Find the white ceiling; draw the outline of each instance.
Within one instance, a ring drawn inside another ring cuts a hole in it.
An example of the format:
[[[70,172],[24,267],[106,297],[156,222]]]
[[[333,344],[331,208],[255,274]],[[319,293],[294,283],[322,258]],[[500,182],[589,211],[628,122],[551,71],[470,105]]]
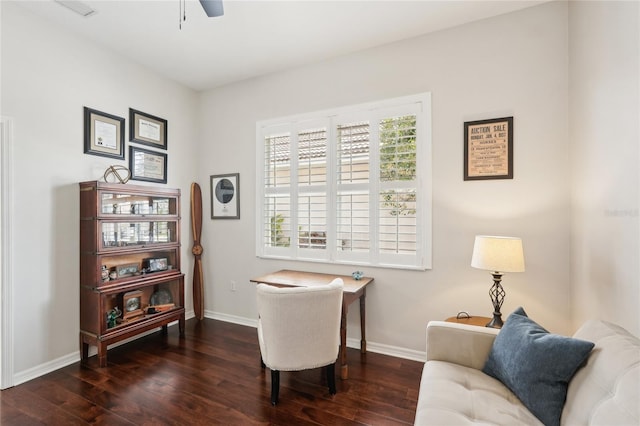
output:
[[[171,79],[197,90],[204,90],[256,76],[296,67],[357,51],[536,5],[549,0],[480,1],[390,0],[296,0],[257,0],[224,0],[225,15],[221,17],[207,18],[198,1],[186,0],[186,19],[180,27],[181,0],[83,1],[98,12],[89,17],[83,17],[51,0],[17,0],[18,4],[86,38],[94,41]]]

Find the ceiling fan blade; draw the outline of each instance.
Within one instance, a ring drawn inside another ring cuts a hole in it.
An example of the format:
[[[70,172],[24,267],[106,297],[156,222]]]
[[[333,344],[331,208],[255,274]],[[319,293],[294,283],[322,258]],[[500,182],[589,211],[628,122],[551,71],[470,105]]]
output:
[[[222,0],[199,0],[208,17],[216,17],[224,15]]]

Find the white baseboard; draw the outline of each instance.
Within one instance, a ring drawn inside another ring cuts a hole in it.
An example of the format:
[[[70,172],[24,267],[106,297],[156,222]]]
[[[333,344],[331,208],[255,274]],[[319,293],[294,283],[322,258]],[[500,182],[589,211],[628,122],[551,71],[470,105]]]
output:
[[[21,372],[14,374],[13,379],[13,385],[16,386],[36,378],[72,364],[80,360],[79,350],[75,352],[37,366]]]
[[[257,328],[257,319],[251,319],[243,317],[237,316],[205,310],[204,314],[205,318],[209,318],[226,322]]]
[[[80,357],[79,350],[51,361],[39,365],[24,371],[14,374],[13,379],[13,385],[16,386],[79,361]],[[400,358],[417,361],[424,362],[426,358],[426,352],[422,352],[404,348],[367,341],[367,351]],[[204,316],[208,318],[255,328],[257,327],[257,320],[252,318],[248,318],[205,310]],[[113,348],[145,336],[156,332],[159,328],[140,334],[109,346]],[[359,349],[361,340],[353,338],[347,338],[347,347]],[[186,319],[194,318],[195,314],[193,310],[185,312]],[[90,347],[89,356],[97,355],[97,349],[94,347]],[[168,325],[173,326],[178,323],[176,321]]]
[[[367,351],[410,360],[424,362],[426,359],[426,352],[418,351],[395,346],[387,345],[369,341],[367,341]],[[205,310],[204,316],[208,318],[253,327],[257,327],[257,320]],[[347,338],[347,347],[359,349],[360,347],[360,339],[352,338]]]
[[[13,379],[13,386],[16,386],[59,369],[63,368],[76,362],[80,361],[80,355],[79,350],[51,361],[39,365],[30,369],[14,374]],[[161,328],[159,326],[158,328],[146,331],[137,335],[108,346],[111,349],[130,342],[156,332]],[[89,357],[93,356],[97,354],[97,347],[90,346],[89,351]],[[194,311],[187,311],[185,314],[186,320],[195,316]],[[178,320],[168,324],[170,327],[178,324]]]
[[[424,362],[426,361],[426,352],[413,350],[410,349],[367,341],[367,351],[409,360]],[[360,348],[360,339],[347,339],[347,347]]]

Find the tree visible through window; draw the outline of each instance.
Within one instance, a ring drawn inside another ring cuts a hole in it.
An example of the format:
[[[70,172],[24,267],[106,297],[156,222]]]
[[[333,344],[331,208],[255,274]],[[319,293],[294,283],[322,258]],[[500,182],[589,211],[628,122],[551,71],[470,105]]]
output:
[[[262,177],[257,202],[259,208],[257,250],[258,256],[397,267],[430,268],[431,239],[430,234],[431,203],[430,184],[430,96],[426,94],[358,106],[301,117],[291,117],[257,124],[258,167]]]

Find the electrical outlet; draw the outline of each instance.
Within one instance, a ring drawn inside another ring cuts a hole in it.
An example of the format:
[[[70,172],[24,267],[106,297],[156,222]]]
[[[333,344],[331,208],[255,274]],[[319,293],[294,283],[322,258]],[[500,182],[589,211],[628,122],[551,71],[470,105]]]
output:
[[[236,282],[233,280],[232,279],[230,283],[231,285],[231,291],[236,291]]]

